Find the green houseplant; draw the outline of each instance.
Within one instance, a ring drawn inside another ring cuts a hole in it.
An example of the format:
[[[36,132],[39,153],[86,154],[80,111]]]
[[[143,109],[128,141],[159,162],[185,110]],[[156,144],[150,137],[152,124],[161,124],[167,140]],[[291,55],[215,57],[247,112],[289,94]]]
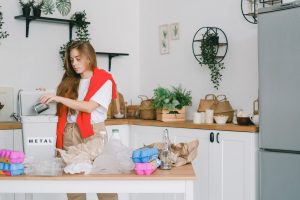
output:
[[[76,12],[72,15],[71,19],[74,20],[74,24],[76,28],[76,40],[87,41],[91,40],[90,39],[89,37],[90,35],[88,29],[88,24],[86,20],[87,20],[86,13],[85,11],[79,11],[81,12]],[[72,40],[60,47],[60,49],[59,53],[63,63],[64,59],[64,56],[66,49],[73,41]]]
[[[41,10],[44,4],[44,0],[34,0],[32,4],[33,11],[33,15],[36,17],[40,17],[41,15]]]
[[[1,11],[0,12],[0,39],[4,39],[8,37],[9,35],[7,32],[2,30],[2,27],[4,23],[3,20],[3,15]],[[1,9],[1,5],[0,7]]]
[[[30,15],[31,7],[33,3],[33,1],[31,0],[19,0],[19,2],[22,8],[23,16],[28,16]]]
[[[201,63],[207,65],[210,71],[211,80],[213,84],[215,89],[218,89],[220,85],[220,80],[221,82],[222,78],[221,70],[225,69],[224,64],[225,63],[222,63],[218,62],[217,57],[219,38],[218,33],[213,31],[212,32],[208,31],[204,34],[203,35],[203,39],[200,46],[201,52]]]
[[[157,115],[157,119],[163,121],[184,121],[185,119],[185,106],[187,106],[191,104],[192,100],[191,91],[188,91],[180,86],[176,87],[172,86],[171,90],[167,88],[161,87],[154,89],[153,106],[156,110]]]

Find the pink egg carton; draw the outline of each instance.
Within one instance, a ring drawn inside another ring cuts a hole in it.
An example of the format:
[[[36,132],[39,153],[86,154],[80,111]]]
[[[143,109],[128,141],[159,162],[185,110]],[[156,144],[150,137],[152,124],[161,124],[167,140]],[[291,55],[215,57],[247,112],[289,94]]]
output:
[[[139,175],[150,175],[158,168],[160,164],[160,160],[159,159],[155,159],[157,160],[154,160],[148,163],[135,163],[135,165],[134,169],[136,174]]]
[[[0,149],[0,162],[9,163],[23,163],[25,155],[24,156],[24,152],[20,151],[15,151],[7,149]]]

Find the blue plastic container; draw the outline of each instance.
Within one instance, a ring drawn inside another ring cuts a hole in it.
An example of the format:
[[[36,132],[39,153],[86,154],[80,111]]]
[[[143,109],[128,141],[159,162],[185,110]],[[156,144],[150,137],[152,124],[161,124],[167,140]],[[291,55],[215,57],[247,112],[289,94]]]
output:
[[[140,148],[142,149],[137,149],[133,151],[132,155],[132,159],[134,163],[144,163],[151,162],[153,160],[157,159],[159,154],[158,148]]]

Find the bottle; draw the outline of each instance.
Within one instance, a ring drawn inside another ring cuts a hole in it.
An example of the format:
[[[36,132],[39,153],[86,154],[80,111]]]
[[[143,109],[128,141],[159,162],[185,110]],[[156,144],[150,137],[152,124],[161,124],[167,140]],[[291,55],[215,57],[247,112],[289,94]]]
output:
[[[112,134],[110,138],[111,139],[115,139],[120,140],[119,129],[112,129]]]
[[[163,169],[167,170],[171,169],[171,162],[170,158],[171,150],[171,145],[169,137],[168,129],[165,129],[163,133],[163,149],[161,151],[160,155],[161,163],[160,168]]]

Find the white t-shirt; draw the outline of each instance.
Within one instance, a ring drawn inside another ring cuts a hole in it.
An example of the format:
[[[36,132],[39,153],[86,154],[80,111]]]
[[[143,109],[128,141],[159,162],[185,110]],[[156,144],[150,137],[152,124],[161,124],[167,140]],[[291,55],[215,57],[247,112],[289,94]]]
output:
[[[100,106],[95,109],[91,114],[91,124],[102,122],[106,121],[108,107],[111,101],[112,97],[112,82],[108,79],[103,85],[91,98],[90,100],[97,102]],[[88,79],[81,79],[80,82],[78,92],[78,99],[76,100],[80,101],[84,100],[85,97],[87,93],[90,82],[90,78],[86,78]],[[69,111],[67,117],[67,122],[70,123],[76,123],[78,112],[77,110],[74,115],[71,115]]]

